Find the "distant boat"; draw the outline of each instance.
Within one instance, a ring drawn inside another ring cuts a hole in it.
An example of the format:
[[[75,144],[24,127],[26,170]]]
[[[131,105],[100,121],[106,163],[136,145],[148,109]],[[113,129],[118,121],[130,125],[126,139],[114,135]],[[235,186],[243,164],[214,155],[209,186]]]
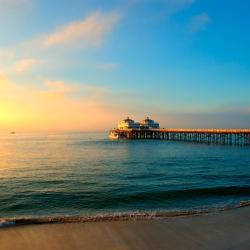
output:
[[[11,132],[9,133],[11,134],[15,134],[17,133],[13,131]]]
[[[109,139],[114,140],[121,138],[120,137],[118,132],[114,131],[110,131],[109,135]]]

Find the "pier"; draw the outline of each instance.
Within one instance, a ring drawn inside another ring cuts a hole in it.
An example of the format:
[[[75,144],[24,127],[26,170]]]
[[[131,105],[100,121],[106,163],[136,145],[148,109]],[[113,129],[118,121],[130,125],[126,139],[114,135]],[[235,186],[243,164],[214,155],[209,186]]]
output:
[[[160,124],[156,122],[148,117],[140,122],[136,122],[128,117],[120,122],[119,121],[117,128],[110,131],[109,138],[112,139],[128,139],[141,140],[146,139],[148,140],[153,139],[157,140],[178,141],[198,143],[216,144],[229,145],[242,145],[240,146],[250,145],[250,129],[184,129],[164,128],[160,128]]]
[[[145,129],[139,128],[141,129],[115,129],[111,131],[116,134],[122,139],[143,140],[147,139],[148,140],[153,139],[157,140],[176,141],[190,142],[199,143],[213,144],[232,145],[238,145],[243,146],[250,145],[250,129],[169,129],[155,129],[151,128],[149,129]]]

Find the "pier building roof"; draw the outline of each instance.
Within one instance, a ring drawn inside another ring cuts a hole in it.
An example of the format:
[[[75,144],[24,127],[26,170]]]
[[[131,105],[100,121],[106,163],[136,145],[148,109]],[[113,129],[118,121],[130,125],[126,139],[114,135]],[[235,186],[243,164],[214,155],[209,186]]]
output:
[[[148,117],[147,118],[141,121],[140,124],[141,127],[152,128],[159,128],[159,123],[156,122]]]
[[[134,123],[134,120],[133,120],[128,117],[122,121],[125,122],[129,122],[127,123],[131,122],[129,123]]]
[[[140,124],[136,122],[128,117],[122,121],[118,123],[118,129],[136,129],[140,128]]]
[[[129,129],[158,129],[160,128],[159,123],[156,122],[148,117],[140,122],[136,122],[128,117],[127,118],[118,123],[118,129],[124,130]]]

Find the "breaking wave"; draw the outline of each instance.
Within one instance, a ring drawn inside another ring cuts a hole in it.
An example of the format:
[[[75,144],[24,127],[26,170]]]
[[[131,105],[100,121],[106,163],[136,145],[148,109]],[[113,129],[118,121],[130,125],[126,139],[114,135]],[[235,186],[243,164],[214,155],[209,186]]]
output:
[[[250,201],[243,201],[238,204],[233,206],[227,206],[219,208],[208,209],[198,210],[170,211],[159,211],[139,212],[141,211],[136,212],[126,213],[100,214],[92,216],[58,216],[36,217],[26,217],[12,218],[0,219],[0,227],[18,226],[25,225],[48,224],[78,223],[96,222],[115,221],[130,221],[147,220],[162,219],[178,217],[191,216],[198,216],[215,212],[221,212],[226,210],[230,210],[250,206]]]

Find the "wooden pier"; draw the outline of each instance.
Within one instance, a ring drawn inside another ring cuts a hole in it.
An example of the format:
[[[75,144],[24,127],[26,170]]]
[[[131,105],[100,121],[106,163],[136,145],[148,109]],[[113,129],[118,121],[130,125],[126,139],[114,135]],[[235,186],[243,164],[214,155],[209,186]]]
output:
[[[246,145],[250,146],[250,129],[129,129],[123,130],[115,129],[113,131],[119,134],[119,138],[128,139],[154,139],[172,141],[194,142],[197,143],[217,144],[230,145],[239,145],[243,146]]]

